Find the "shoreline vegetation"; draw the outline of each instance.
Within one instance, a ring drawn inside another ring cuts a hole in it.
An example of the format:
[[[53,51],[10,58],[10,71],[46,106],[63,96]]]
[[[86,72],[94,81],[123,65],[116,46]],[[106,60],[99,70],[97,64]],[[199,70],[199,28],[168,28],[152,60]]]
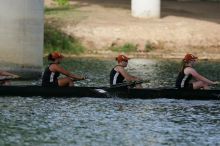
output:
[[[76,54],[76,55],[84,52],[85,51],[85,47],[83,47],[79,40],[71,36],[66,34],[57,28],[51,25],[45,24],[44,29],[45,27],[44,34],[44,53],[48,53],[54,51],[61,51],[62,53],[71,54]]]
[[[132,41],[121,41],[121,43],[119,39],[107,46],[103,49],[99,49],[91,47],[90,48],[82,43],[81,38],[74,36],[71,32],[69,33],[63,29],[63,25],[67,25],[64,27],[68,27],[68,25],[76,25],[86,17],[82,12],[79,11],[75,5],[71,5],[69,0],[54,0],[55,4],[51,7],[45,6],[45,20],[44,43],[44,53],[45,55],[53,51],[61,51],[65,56],[70,57],[90,57],[107,58],[111,58],[117,56],[117,54],[126,54],[131,57],[144,58],[150,58],[177,59],[183,57],[187,51],[191,51],[198,56],[203,56],[199,59],[220,59],[220,53],[218,56],[220,45],[218,44],[208,49],[204,46],[189,46],[186,50],[178,52],[179,51],[171,51],[178,49],[174,47],[167,48],[163,41],[158,41],[157,43],[147,40],[144,43],[140,44],[133,43]],[[138,49],[141,47],[143,49]]]

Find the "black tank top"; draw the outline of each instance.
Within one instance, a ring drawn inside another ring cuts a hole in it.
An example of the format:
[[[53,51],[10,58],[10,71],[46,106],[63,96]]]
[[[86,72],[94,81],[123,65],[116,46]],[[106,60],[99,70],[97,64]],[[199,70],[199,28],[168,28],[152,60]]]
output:
[[[46,66],[44,73],[43,72],[42,82],[42,86],[58,86],[58,78],[60,74],[59,72],[53,72],[48,68],[53,64],[55,63],[51,63],[50,66],[49,64],[47,68]]]
[[[119,83],[123,83],[124,78],[120,73],[115,70],[115,68],[116,66],[111,70],[110,75],[110,86],[115,85]],[[118,64],[117,66],[119,66]]]
[[[192,75],[191,74],[187,75],[184,73],[185,68],[189,67],[187,66],[183,68],[182,71],[180,71],[176,80],[176,87],[180,89],[181,88],[192,88],[192,84],[190,82],[192,78]]]

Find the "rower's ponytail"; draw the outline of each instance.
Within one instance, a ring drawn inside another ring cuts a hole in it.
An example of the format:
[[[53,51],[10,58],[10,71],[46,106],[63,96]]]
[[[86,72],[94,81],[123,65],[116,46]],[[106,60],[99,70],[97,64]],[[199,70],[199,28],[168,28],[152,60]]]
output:
[[[181,65],[180,72],[184,70],[186,66],[187,62],[184,60],[182,60]]]
[[[51,52],[48,56],[48,61],[55,61],[54,57],[53,59]]]

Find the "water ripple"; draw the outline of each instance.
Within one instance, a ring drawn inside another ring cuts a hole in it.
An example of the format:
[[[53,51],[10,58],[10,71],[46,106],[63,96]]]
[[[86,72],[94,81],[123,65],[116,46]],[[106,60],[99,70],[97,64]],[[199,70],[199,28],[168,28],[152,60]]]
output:
[[[0,140],[0,144],[5,144],[38,145],[45,144],[51,145],[55,144],[72,145],[141,145],[188,145],[216,145],[220,144],[218,140],[219,136],[220,124],[219,102],[202,101],[194,102],[179,100],[134,100],[112,99],[101,99],[83,98],[61,99],[57,98],[51,99],[45,99],[38,97],[36,98],[19,98],[15,101],[9,98],[0,98],[1,116],[0,124],[1,128],[0,136],[4,138]],[[8,101],[13,101],[9,103]]]

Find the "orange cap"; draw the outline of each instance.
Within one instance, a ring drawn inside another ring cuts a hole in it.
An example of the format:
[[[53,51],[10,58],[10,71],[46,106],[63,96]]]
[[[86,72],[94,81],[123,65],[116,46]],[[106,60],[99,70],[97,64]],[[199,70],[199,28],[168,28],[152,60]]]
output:
[[[60,52],[56,51],[52,53],[51,54],[53,59],[63,58],[64,57]]]
[[[124,55],[117,55],[119,56],[115,59],[119,62],[120,62],[124,61],[126,62],[131,58],[129,58]]]
[[[193,60],[194,60],[199,58],[191,54],[186,54],[184,58],[183,57],[183,61],[187,62]]]

